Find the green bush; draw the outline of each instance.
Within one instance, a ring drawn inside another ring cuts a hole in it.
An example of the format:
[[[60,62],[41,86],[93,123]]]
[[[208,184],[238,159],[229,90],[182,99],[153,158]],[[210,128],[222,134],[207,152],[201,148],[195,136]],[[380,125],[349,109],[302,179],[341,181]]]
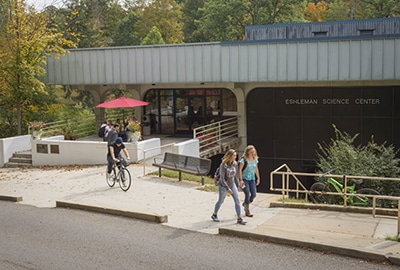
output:
[[[334,173],[338,175],[347,175],[379,177],[398,178],[400,175],[400,170],[399,165],[400,159],[396,157],[399,151],[395,149],[393,145],[386,146],[386,142],[380,145],[375,142],[372,135],[371,141],[364,145],[354,145],[359,134],[352,136],[345,132],[341,132],[334,124],[333,126],[335,134],[335,138],[331,139],[330,144],[322,143],[318,143],[319,151],[316,152],[318,157],[317,164],[320,173],[324,173],[334,168],[337,168]],[[384,195],[400,196],[400,187],[399,182],[393,181],[386,181],[364,180],[362,187],[367,187],[372,188]]]

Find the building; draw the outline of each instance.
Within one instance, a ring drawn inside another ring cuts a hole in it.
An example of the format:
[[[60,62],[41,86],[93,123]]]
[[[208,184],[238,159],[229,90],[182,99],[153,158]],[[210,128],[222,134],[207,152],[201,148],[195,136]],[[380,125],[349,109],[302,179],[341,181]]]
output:
[[[97,103],[103,102],[108,90],[116,88],[131,90],[135,98],[151,101],[152,106],[137,111],[138,115],[149,115],[156,120],[153,132],[173,134],[192,131],[193,125],[201,124],[202,119],[228,117],[237,114],[239,123],[239,132],[243,143],[239,150],[244,148],[246,144],[254,144],[258,151],[263,182],[260,191],[269,191],[269,172],[285,162],[294,171],[312,171],[314,167],[318,142],[328,142],[334,136],[332,123],[341,130],[351,134],[359,133],[359,143],[365,143],[374,135],[375,142],[393,144],[396,148],[400,148],[400,110],[398,105],[400,100],[400,18],[388,19],[322,23],[316,32],[318,23],[282,25],[246,28],[247,41],[103,48],[77,49],[60,58],[48,58],[47,69],[49,83],[65,85],[90,91]],[[287,36],[275,35],[270,41],[265,34],[272,27],[275,32],[298,33]],[[368,30],[367,32],[349,30],[345,37],[334,29],[342,28]],[[102,112],[97,110],[97,120],[101,122]],[[193,113],[197,118],[195,123],[192,117]]]

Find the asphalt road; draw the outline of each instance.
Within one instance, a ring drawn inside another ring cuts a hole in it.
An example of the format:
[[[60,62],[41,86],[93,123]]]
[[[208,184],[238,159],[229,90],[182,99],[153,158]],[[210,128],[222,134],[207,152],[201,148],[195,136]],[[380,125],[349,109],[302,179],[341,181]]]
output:
[[[298,270],[323,269],[382,270],[399,268],[387,264],[368,262],[357,259],[321,253],[315,251],[218,235],[204,234],[170,227],[148,222],[132,219],[67,209],[51,208],[37,208],[32,206],[0,201],[0,270],[33,270],[94,269],[98,270],[105,269],[228,269],[294,269]]]

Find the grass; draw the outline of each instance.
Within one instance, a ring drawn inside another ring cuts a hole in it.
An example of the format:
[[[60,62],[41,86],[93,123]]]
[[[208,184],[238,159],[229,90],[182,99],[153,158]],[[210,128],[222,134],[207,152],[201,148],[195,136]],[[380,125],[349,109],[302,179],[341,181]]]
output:
[[[399,235],[394,235],[396,236],[387,236],[386,235],[385,240],[391,241],[395,241],[400,242]]]
[[[204,185],[196,189],[206,191],[212,192],[217,192],[218,188],[214,183],[214,178],[205,175],[204,180]],[[201,184],[201,176],[191,175],[193,174],[182,173],[181,177],[183,178],[181,179],[187,181],[192,182],[196,182]],[[179,179],[179,172],[174,171],[166,169],[161,170],[161,175],[166,177]],[[158,171],[153,172],[149,174],[151,175],[158,175]]]
[[[292,203],[310,203],[310,202],[304,199],[287,198],[286,198],[284,199],[280,199],[277,201]]]

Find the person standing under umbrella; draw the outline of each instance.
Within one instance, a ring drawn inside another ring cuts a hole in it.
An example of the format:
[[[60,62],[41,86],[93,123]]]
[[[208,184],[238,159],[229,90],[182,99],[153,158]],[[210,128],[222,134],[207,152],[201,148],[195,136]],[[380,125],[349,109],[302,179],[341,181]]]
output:
[[[109,146],[113,144],[119,136],[118,133],[119,135],[119,124],[114,124],[111,129],[108,133],[107,140],[108,143],[106,144]]]
[[[131,116],[128,115],[125,120],[124,122],[125,134],[127,143],[129,140],[130,132],[132,131],[128,128],[129,124],[133,121],[132,120]]]

